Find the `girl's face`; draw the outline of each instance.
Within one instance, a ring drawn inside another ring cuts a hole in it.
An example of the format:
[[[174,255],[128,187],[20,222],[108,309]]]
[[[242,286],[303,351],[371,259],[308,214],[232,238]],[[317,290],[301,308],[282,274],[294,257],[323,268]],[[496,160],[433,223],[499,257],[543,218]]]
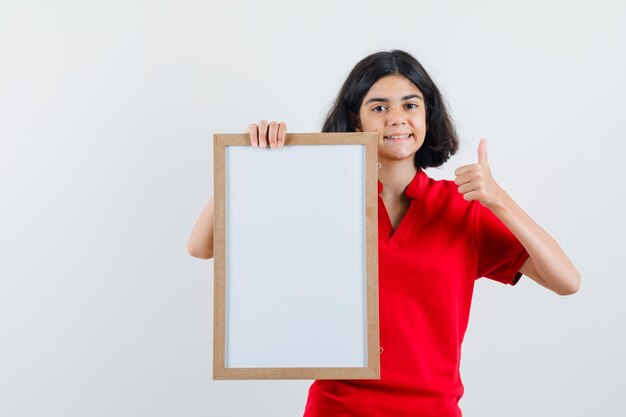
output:
[[[360,126],[355,130],[365,132],[378,132],[379,136],[378,145],[378,154],[379,160],[400,160],[412,158],[423,144],[427,129],[424,97],[421,91],[409,80],[398,73],[380,78],[370,89],[364,98],[359,113]]]

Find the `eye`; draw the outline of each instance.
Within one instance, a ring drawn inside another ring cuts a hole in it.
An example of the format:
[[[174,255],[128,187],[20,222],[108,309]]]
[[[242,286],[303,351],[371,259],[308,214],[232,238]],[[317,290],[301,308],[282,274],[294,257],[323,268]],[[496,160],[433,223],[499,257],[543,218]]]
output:
[[[372,109],[374,112],[378,112],[383,111],[378,109],[383,109],[386,107],[384,106],[381,105],[377,106]]]
[[[408,103],[406,106],[411,109],[414,109],[420,107],[417,104],[413,103]]]

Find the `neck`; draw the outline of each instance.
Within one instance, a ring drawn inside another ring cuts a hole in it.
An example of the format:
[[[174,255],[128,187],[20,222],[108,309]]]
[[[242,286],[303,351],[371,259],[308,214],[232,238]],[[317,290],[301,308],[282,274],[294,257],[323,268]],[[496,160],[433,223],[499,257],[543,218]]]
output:
[[[378,172],[379,181],[383,184],[383,190],[381,194],[383,198],[392,200],[401,198],[404,194],[405,189],[417,173],[417,169],[410,158],[398,161],[390,160],[381,160],[380,162],[382,165]]]

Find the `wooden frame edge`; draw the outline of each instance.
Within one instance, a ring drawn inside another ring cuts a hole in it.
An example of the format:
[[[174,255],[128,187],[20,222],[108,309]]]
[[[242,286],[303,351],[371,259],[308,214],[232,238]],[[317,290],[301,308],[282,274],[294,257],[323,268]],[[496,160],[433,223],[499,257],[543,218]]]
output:
[[[226,146],[243,146],[250,145],[248,134],[214,134],[214,192],[215,216],[214,249],[214,332],[213,380],[281,379],[380,379],[380,356],[378,294],[378,212],[377,133],[366,134],[350,132],[332,133],[332,136],[341,136],[341,144],[363,144],[365,149],[365,210],[366,270],[367,362],[366,367],[346,368],[225,368],[226,334],[226,264],[225,259],[226,247],[225,243],[226,231],[225,179],[226,175]],[[295,133],[286,135],[285,145],[312,144],[337,144],[337,139],[320,138],[318,133]]]
[[[377,162],[378,133],[372,135],[365,146],[366,158],[365,164],[366,174],[366,225],[366,255],[367,303],[368,308],[367,315],[368,355],[368,368],[380,378],[380,346],[379,323],[378,268],[378,183]]]
[[[214,380],[225,371],[226,303],[226,264],[224,255],[226,251],[225,244],[225,182],[226,166],[225,151],[226,141],[217,133],[214,137],[214,202],[215,206],[214,227],[214,344],[213,367]]]

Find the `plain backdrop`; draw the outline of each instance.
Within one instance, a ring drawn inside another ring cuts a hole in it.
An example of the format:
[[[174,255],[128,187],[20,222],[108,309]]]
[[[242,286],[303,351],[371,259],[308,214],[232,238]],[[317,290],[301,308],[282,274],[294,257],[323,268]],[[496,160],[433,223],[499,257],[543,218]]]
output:
[[[477,285],[460,369],[466,389],[460,404],[467,417],[585,416],[622,417],[626,342],[623,269],[626,201],[623,181],[626,152],[624,129],[626,7],[622,1],[373,1],[116,1],[1,1],[0,6],[0,416],[238,416],[301,416],[311,381],[212,381],[213,262],[192,258],[185,252],[190,230],[213,191],[212,133],[242,133],[248,124],[264,118],[287,121],[290,132],[316,132],[349,70],[363,57],[378,50],[403,49],[418,57],[446,96],[462,142],[460,151],[441,168],[427,171],[434,178],[452,178],[455,167],[476,161],[478,140],[486,136],[492,173],[513,198],[559,242],[583,275],[579,293],[562,298],[524,277],[515,288],[481,278]]]

